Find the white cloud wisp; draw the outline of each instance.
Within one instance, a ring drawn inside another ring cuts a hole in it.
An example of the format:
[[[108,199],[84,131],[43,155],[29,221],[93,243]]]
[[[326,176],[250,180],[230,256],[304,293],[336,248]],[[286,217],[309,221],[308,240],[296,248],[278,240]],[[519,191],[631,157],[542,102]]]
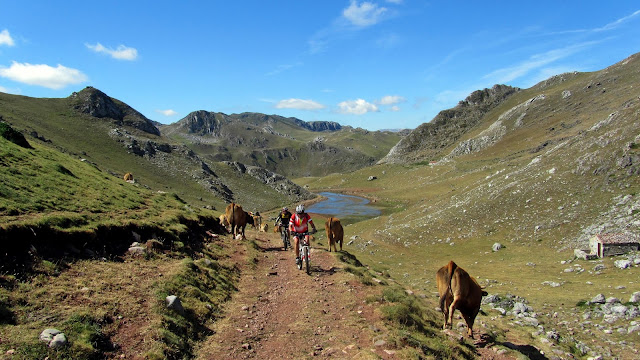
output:
[[[384,7],[380,7],[376,4],[369,2],[365,2],[358,4],[356,0],[352,0],[349,7],[343,10],[343,17],[347,19],[352,24],[359,27],[365,27],[373,25],[381,21],[382,17],[388,10]]]
[[[14,61],[9,68],[0,68],[0,76],[18,82],[30,85],[36,85],[56,90],[64,87],[68,85],[81,83],[88,80],[88,76],[76,69],[66,67],[59,64],[55,67],[44,64],[39,64],[19,63]]]
[[[6,29],[5,29],[0,32],[0,45],[14,46],[16,44],[15,43],[8,30]]]
[[[177,115],[178,113],[175,111],[171,109],[166,109],[168,110],[156,110],[156,112],[168,117]]]
[[[138,55],[137,49],[124,46],[125,45],[119,45],[115,50],[110,48],[104,47],[102,44],[98,43],[95,45],[85,44],[87,48],[97,53],[103,53],[108,55],[115,59],[120,60],[125,60],[132,61],[137,59]]]
[[[326,107],[319,103],[312,100],[304,99],[298,99],[292,98],[290,99],[280,100],[275,106],[275,108],[280,109],[287,109],[308,110],[310,111],[323,109]]]

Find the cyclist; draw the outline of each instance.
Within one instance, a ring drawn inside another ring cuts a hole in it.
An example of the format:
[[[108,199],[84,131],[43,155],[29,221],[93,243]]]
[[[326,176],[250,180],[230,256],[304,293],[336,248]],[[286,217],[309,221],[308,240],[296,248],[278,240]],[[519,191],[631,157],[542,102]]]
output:
[[[292,215],[289,211],[287,207],[283,207],[281,211],[276,218],[275,226],[280,230],[281,236],[284,240],[285,235],[285,231],[287,234],[289,231],[288,226]]]
[[[289,229],[292,234],[294,234],[293,238],[295,243],[296,265],[302,260],[299,257],[299,238],[297,233],[301,233],[308,232],[308,225],[311,225],[314,234],[317,230],[309,214],[306,213],[304,206],[301,204],[296,207],[296,213],[291,217],[291,221],[289,223]]]

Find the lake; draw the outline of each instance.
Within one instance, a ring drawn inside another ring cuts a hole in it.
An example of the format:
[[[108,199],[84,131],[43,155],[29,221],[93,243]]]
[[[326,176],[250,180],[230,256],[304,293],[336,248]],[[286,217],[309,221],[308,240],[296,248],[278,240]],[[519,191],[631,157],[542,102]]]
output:
[[[352,217],[358,217],[362,216],[367,217],[373,217],[381,215],[381,211],[369,204],[370,200],[362,197],[328,192],[321,192],[319,195],[326,197],[326,200],[310,205],[306,210],[307,212],[326,215],[331,215],[339,218]]]

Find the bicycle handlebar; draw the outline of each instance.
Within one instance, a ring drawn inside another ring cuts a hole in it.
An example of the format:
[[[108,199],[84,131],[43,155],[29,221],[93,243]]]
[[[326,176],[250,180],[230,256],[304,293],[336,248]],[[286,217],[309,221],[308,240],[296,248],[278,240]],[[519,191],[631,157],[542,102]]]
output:
[[[308,232],[310,231],[304,232],[299,232],[291,231],[292,235],[296,236],[300,235],[303,236],[315,234],[317,231],[318,230],[314,231]]]

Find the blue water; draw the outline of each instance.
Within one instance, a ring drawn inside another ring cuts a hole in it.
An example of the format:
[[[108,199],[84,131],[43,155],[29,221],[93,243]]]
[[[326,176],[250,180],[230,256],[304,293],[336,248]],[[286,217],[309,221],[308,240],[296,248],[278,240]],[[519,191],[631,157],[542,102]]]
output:
[[[381,215],[381,211],[369,205],[370,201],[365,198],[356,196],[327,192],[318,193],[328,199],[311,205],[307,208],[307,212],[334,216],[340,218],[351,216],[369,216],[373,217]]]

